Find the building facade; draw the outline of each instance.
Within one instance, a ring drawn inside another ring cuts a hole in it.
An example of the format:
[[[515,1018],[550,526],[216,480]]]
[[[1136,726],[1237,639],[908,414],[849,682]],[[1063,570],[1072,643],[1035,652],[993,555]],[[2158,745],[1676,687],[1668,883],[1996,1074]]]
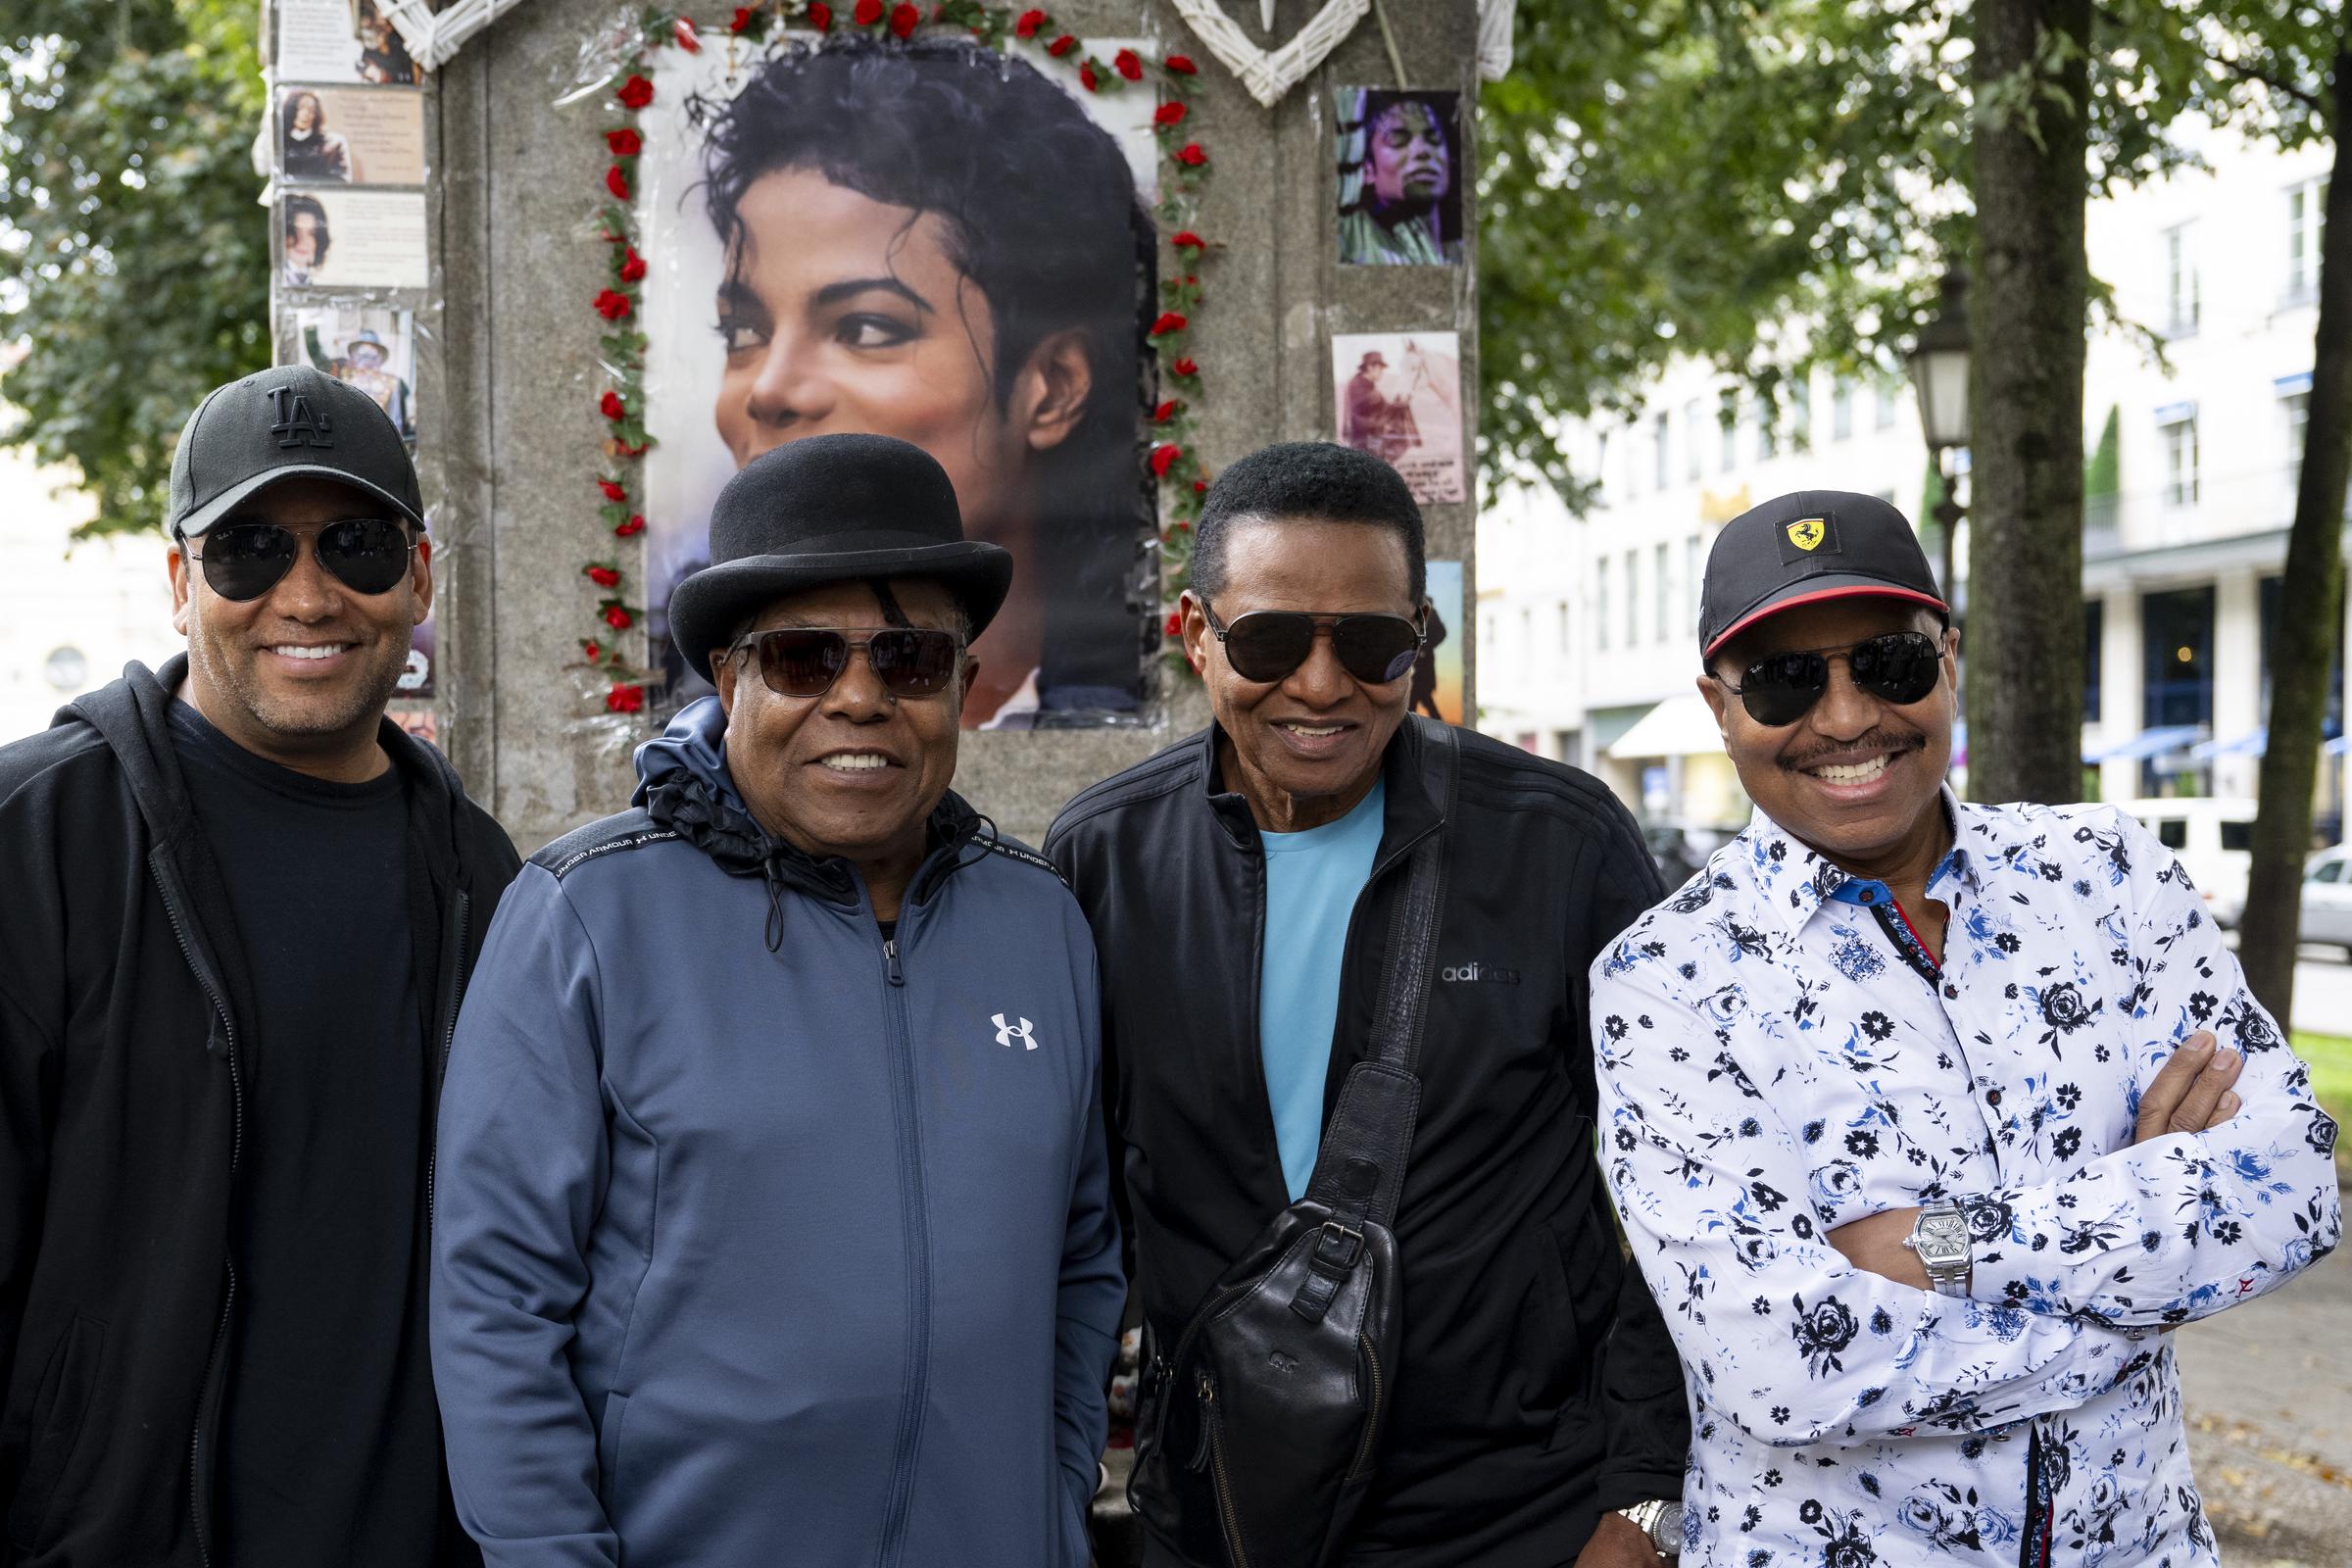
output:
[[[2284,156],[2191,130],[2204,167],[2092,206],[2087,228],[2091,273],[2113,289],[2114,313],[2091,337],[2086,385],[2084,789],[2115,802],[2156,794],[2251,797],[2264,742],[2271,636],[2297,479],[2316,321],[2319,222],[2330,151],[2323,146]],[[1648,824],[1733,827],[1748,815],[1695,686],[1697,599],[1706,554],[1723,522],[1759,501],[1805,487],[1861,491],[1892,502],[1923,527],[1923,543],[1940,570],[1944,545],[1930,515],[1937,490],[1911,388],[1893,372],[1855,378],[1818,372],[1768,402],[1702,364],[1670,364],[1635,418],[1576,423],[1562,437],[1573,469],[1598,483],[1580,515],[1544,490],[1505,489],[1480,521],[1481,728],[1600,774]],[[2330,741],[2317,801],[2323,834],[2340,837],[2344,789],[2341,741]],[[1954,544],[1965,607],[1965,521]],[[2341,718],[2341,654],[2333,706]],[[1966,453],[1955,466],[1965,500]]]
[[[154,665],[185,646],[172,624],[172,608],[166,562],[167,546],[160,529],[72,545],[72,530],[91,514],[86,497],[66,487],[71,474],[36,466],[23,447],[0,449],[0,743],[44,729],[60,705],[113,680],[130,659]]]

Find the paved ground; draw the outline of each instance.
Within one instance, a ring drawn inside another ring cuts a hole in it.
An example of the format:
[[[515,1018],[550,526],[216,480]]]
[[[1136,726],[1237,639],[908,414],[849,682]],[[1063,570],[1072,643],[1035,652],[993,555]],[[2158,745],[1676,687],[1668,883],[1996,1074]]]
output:
[[[2196,1476],[2230,1568],[2343,1568],[2352,1563],[2352,1257],[2339,1251],[2277,1293],[2178,1332],[2186,1412]]]
[[[2342,950],[2306,945],[2299,951],[2293,1006],[2293,1026],[2301,1030],[2342,1036],[2352,1036],[2352,962],[2347,962]]]

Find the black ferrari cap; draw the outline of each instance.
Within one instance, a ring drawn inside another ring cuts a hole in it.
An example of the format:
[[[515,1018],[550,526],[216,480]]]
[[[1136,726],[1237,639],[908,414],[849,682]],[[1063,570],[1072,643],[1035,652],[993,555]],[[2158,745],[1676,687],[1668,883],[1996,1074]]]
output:
[[[396,426],[381,407],[363,389],[307,366],[278,367],[220,386],[206,396],[184,425],[172,461],[167,530],[190,536],[200,535],[249,498],[276,482],[302,475],[338,480],[376,498],[421,528],[425,525],[416,471]]]
[[[1758,620],[1794,606],[1855,596],[1891,597],[1925,605],[1948,616],[1949,610],[1912,526],[1895,507],[1873,496],[1839,491],[1807,491],[1781,496],[1741,514],[1725,526],[1710,551],[1702,589],[1699,633],[1703,658],[1711,658],[1726,641]]]

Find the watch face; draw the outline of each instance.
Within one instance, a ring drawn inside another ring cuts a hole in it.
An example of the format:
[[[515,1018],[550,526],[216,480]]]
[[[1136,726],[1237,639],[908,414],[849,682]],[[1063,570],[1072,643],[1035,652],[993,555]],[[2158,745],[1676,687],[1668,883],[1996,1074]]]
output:
[[[1969,1258],[1969,1234],[1964,1216],[1936,1215],[1924,1220],[1918,1227],[1917,1250],[1924,1263],[1932,1264],[1960,1262]]]
[[[1663,1504],[1657,1517],[1650,1526],[1650,1535],[1653,1548],[1670,1555],[1679,1555],[1683,1538],[1683,1505],[1678,1501],[1670,1501]]]

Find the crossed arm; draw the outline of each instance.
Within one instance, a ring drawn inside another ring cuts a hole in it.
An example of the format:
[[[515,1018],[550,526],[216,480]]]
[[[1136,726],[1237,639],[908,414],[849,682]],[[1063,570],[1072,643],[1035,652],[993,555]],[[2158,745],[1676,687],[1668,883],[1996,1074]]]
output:
[[[2141,1101],[2134,1130],[2133,1148],[2175,1134],[2195,1134],[2216,1129],[2235,1115],[2243,1103],[2233,1087],[2244,1067],[2244,1058],[2231,1051],[2220,1050],[2212,1033],[2202,1030],[2188,1038],[2159,1072]],[[1856,1268],[1925,1292],[1932,1284],[1917,1253],[1903,1244],[1911,1237],[1920,1209],[1913,1206],[1883,1211],[1826,1232],[1826,1240]]]

